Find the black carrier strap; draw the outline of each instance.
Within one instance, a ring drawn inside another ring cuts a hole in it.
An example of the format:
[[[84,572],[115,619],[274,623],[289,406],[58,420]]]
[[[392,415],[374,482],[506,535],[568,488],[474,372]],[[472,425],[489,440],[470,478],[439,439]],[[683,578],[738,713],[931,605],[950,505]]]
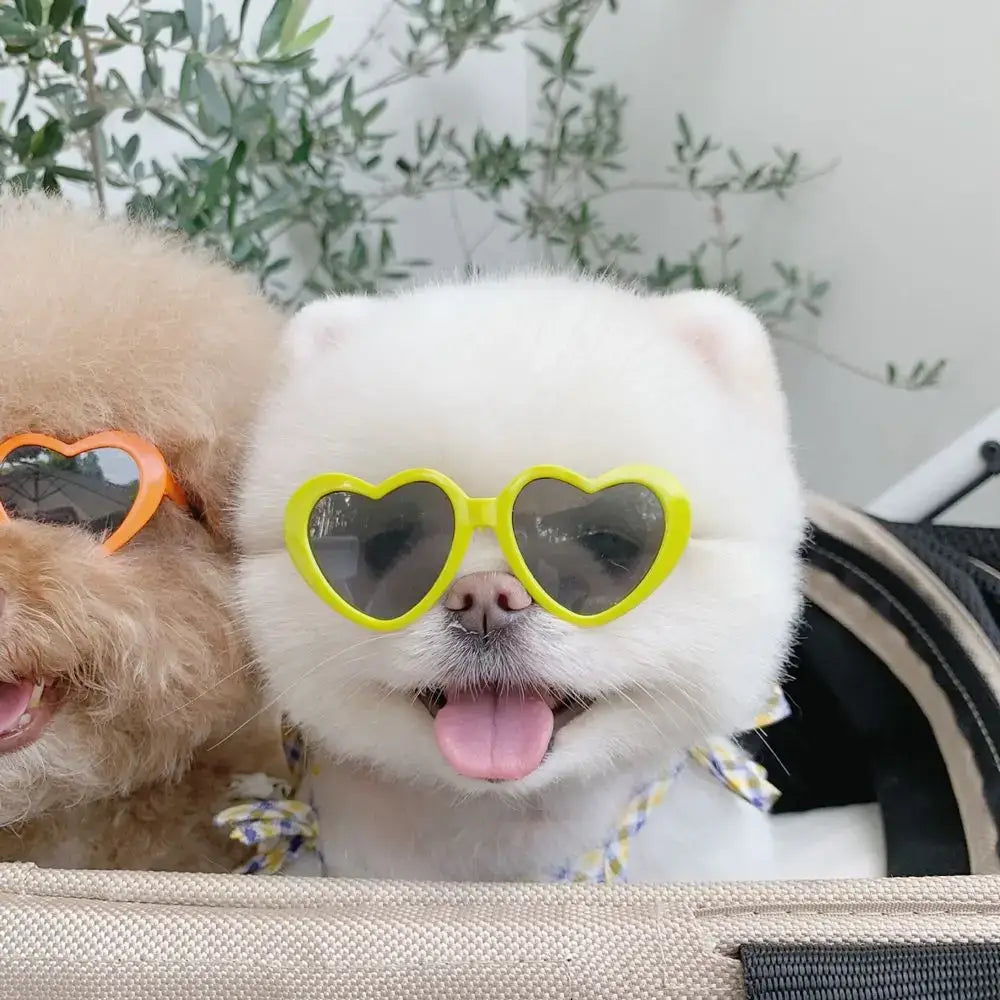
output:
[[[741,948],[740,957],[743,965],[745,994],[748,1000],[998,1000],[1000,996],[1000,944],[829,946],[749,945]]]
[[[784,813],[877,800],[883,815],[890,876],[969,874],[969,836],[982,840],[985,830],[965,830],[946,761],[974,760],[976,769],[964,785],[975,790],[1000,827],[1000,708],[996,692],[1000,675],[1000,531],[882,523],[853,511],[828,505],[803,554],[807,564],[829,581],[808,604],[785,687],[794,714],[759,737],[750,733],[743,740],[783,793],[775,811]],[[945,750],[913,693],[918,682],[926,689],[928,672],[954,715]],[[898,641],[877,643],[881,656],[861,638],[863,633],[899,636],[924,666],[924,680],[914,678],[907,662],[884,650],[900,649]],[[857,602],[839,599],[833,612],[830,585]],[[978,629],[980,638],[970,645],[970,628]],[[935,587],[948,598],[933,597]],[[968,754],[954,753],[965,743]]]
[[[904,684],[859,639],[817,608],[813,616],[819,639],[810,662],[826,678],[839,705],[849,719],[854,736],[866,748],[874,794],[880,806],[885,832],[889,876],[917,876],[970,874],[970,866],[965,835],[952,786],[939,745],[930,724]],[[921,646],[934,640],[924,628],[919,635],[909,635],[916,614],[925,609],[922,600],[881,564],[826,533],[815,530],[809,562],[841,580],[885,620],[896,627],[932,662],[936,656]],[[951,648],[944,655],[952,659],[959,654]]]

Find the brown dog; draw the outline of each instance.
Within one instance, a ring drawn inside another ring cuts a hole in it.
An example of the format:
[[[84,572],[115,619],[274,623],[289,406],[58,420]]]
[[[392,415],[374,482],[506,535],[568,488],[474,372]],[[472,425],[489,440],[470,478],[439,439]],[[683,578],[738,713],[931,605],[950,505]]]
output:
[[[231,558],[228,512],[248,421],[270,372],[280,317],[233,272],[165,238],[45,199],[0,200],[0,442],[30,432],[60,440],[55,452],[36,446],[14,449],[0,464],[0,575],[0,860],[64,867],[221,871],[241,860],[241,852],[211,821],[238,772],[276,771],[280,757],[274,718],[262,716],[227,738],[261,708],[244,646],[230,616]],[[126,432],[149,462],[141,478],[133,454],[111,447],[77,459],[54,453],[98,432]],[[121,546],[108,545],[133,499],[152,516]],[[179,489],[161,499],[164,467]]]

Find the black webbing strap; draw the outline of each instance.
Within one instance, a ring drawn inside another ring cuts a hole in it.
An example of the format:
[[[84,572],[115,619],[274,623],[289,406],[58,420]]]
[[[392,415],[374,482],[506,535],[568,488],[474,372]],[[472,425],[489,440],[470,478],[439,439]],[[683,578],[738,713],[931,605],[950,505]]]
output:
[[[998,1000],[1000,996],[1000,944],[969,944],[848,946],[746,945],[739,952],[744,970],[745,989],[748,1000]]]

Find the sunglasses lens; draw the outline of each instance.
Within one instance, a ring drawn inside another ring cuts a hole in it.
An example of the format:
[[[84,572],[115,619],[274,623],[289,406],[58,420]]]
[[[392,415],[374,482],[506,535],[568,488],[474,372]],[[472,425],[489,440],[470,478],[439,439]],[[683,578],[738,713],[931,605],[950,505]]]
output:
[[[123,450],[103,447],[70,458],[39,446],[23,446],[12,450],[0,464],[0,502],[9,517],[57,525],[76,525],[101,538],[106,538],[119,527],[134,504],[138,490],[139,471],[135,460]]]
[[[651,568],[662,545],[666,529],[665,511],[654,493],[643,485],[624,483],[590,494],[560,480],[546,479],[529,482],[519,494],[513,507],[513,525],[520,553],[539,586],[561,606],[584,617],[599,614],[619,604],[640,584]]]
[[[408,483],[376,501],[353,492],[334,492],[318,500],[309,519],[308,534],[312,553],[327,582],[344,601],[373,619],[394,620],[412,609],[427,595],[443,569],[453,544],[455,531],[454,512],[449,498],[438,486],[423,482]]]

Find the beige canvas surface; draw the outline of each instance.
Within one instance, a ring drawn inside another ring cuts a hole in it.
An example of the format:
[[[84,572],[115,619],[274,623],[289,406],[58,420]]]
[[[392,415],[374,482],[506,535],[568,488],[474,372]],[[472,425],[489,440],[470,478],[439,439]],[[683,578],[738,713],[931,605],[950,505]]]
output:
[[[206,1000],[220,998],[375,1000],[413,998],[524,1000],[528,998],[728,1000],[742,996],[740,965],[734,954],[742,942],[1000,941],[1000,876],[844,883],[641,888],[507,885],[449,886],[254,877],[48,871],[20,865],[0,865],[0,995],[18,1000]]]

